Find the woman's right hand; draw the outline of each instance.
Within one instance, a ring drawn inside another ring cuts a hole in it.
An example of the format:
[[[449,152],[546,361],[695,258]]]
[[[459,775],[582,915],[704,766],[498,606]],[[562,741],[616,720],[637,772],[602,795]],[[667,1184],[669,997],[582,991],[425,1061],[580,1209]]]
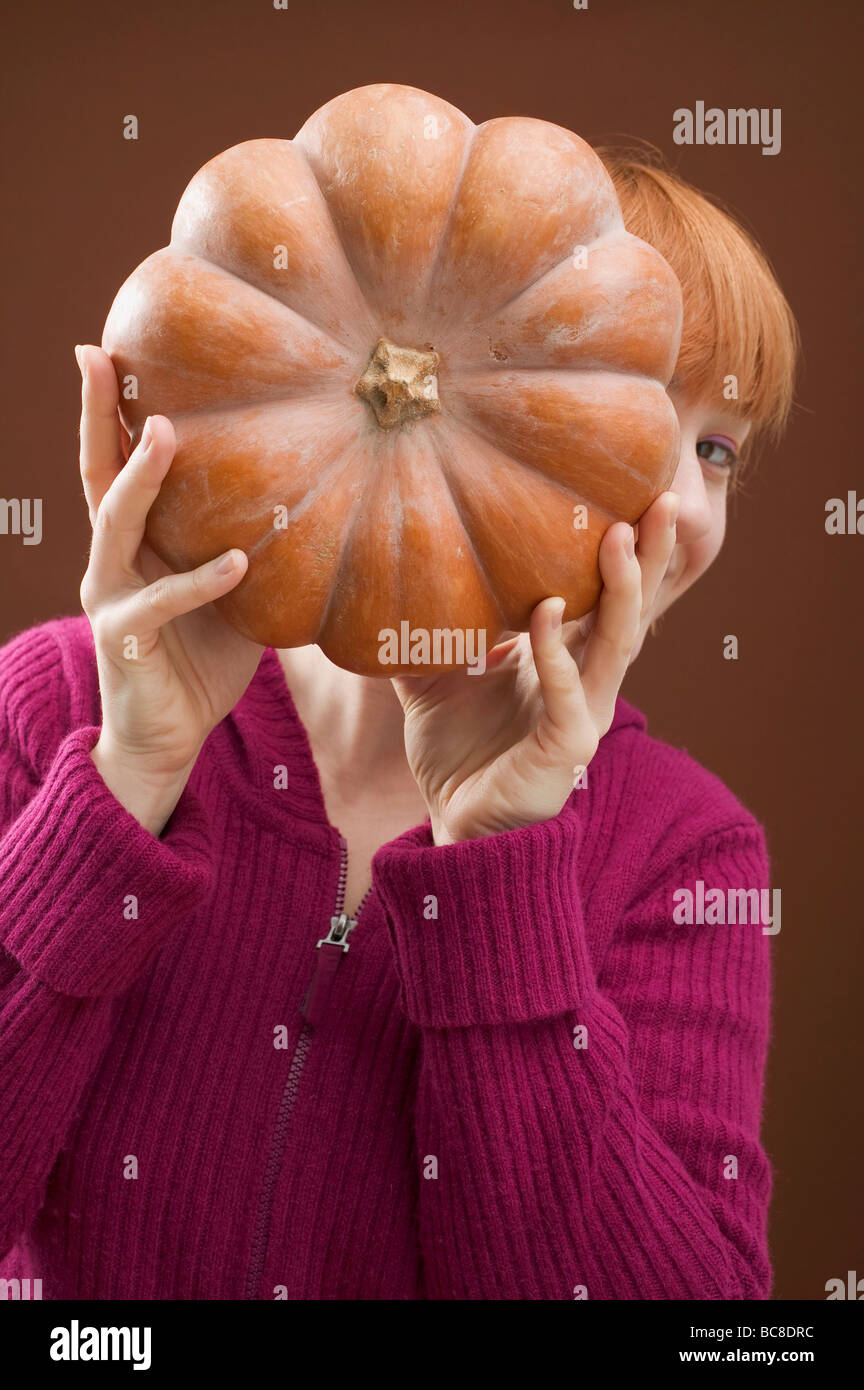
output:
[[[102,730],[90,756],[111,791],[152,834],[159,835],[177,803],[207,735],[235,706],[256,671],[263,649],[232,629],[210,604],[235,587],[249,564],[243,550],[234,549],[188,573],[174,574],[143,540],[147,515],[172,462],[176,444],[173,426],[165,416],[151,416],[140,442],[126,462],[129,440],[118,415],[119,391],[114,365],[103,349],[90,345],[75,349],[82,373],[81,471],[93,532],[89,562],[81,587],[81,603],[93,629],[102,705]]]

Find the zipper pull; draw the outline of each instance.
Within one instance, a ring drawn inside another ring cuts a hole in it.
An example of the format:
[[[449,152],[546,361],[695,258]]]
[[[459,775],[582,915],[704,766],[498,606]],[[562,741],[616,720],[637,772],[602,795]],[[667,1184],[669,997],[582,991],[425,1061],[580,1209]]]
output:
[[[333,980],[343,956],[349,949],[348,936],[357,924],[357,920],[343,913],[332,917],[328,935],[317,942],[318,955],[312,979],[301,1009],[303,1018],[313,1027],[318,1026],[324,1018]]]

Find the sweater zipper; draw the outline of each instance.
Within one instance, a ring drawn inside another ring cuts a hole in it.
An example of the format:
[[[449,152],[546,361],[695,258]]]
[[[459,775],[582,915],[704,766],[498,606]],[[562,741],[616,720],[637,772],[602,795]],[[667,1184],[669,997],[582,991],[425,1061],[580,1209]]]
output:
[[[368,888],[353,918],[343,912],[347,872],[347,841],[340,835],[341,864],[336,896],[335,913],[331,916],[329,933],[317,943],[315,965],[310,984],[300,1009],[303,1022],[291,1061],[282,1094],[265,1172],[247,1276],[245,1299],[254,1301],[263,1270],[268,1242],[277,1175],[282,1161],[290,1118],[296,1101],[300,1080],[311,1046],[314,1030],[323,1021],[336,972],[349,948],[348,937],[357,925],[360,914],[372,890]]]

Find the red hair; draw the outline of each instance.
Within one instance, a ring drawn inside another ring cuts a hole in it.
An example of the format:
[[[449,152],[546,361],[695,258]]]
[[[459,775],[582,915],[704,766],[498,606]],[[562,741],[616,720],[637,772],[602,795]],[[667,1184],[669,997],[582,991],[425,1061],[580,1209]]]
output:
[[[761,433],[779,439],[793,404],[800,341],[797,323],[764,252],[727,207],[684,181],[652,146],[636,150],[602,146],[596,150],[613,179],[627,230],[657,248],[675,272],[683,292],[684,322],[681,345],[672,383],[697,399],[715,402],[728,412],[753,422],[746,448]],[[724,398],[724,378],[737,377],[738,399]]]

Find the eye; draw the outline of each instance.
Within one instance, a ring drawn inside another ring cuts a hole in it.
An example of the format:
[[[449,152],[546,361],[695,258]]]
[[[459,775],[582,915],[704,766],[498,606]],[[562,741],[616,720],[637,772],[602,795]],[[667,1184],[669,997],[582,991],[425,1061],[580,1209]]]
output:
[[[719,468],[732,471],[738,463],[739,459],[735,443],[726,436],[717,435],[704,438],[697,443],[696,450],[698,456],[705,461]]]

